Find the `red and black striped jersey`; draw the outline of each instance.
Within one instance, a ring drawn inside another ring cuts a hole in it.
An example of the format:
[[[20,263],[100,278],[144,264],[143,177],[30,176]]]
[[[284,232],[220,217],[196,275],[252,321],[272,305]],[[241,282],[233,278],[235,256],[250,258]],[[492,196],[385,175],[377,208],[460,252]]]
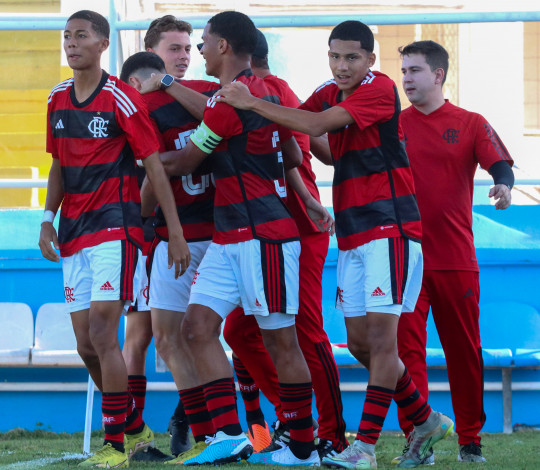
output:
[[[95,91],[86,101],[79,103],[76,98],[72,78],[62,82],[52,89],[48,101],[47,128],[47,151],[60,160],[64,193],[60,217],[58,237],[62,256],[69,256],[83,248],[100,244],[107,241],[129,239],[140,247],[143,241],[140,213],[140,196],[135,168],[135,160],[145,158],[157,151],[159,147],[147,110],[137,91],[104,71],[101,81]]]
[[[216,185],[216,194],[214,202],[214,216],[215,228],[213,242],[220,244],[236,243],[254,239],[270,242],[284,242],[299,239],[297,227],[283,200],[286,195],[283,164],[279,140],[278,125],[251,111],[238,110],[227,104],[217,102],[211,97],[206,106],[203,122],[191,137],[192,142],[208,154],[215,150],[212,167]],[[278,98],[270,93],[263,80],[253,75],[250,69],[246,69],[237,76],[236,80],[246,84],[253,95],[279,104]]]
[[[339,250],[349,250],[373,240],[401,236],[415,240],[421,239],[421,226],[411,170],[405,149],[404,136],[399,123],[400,103],[395,83],[384,74],[370,71],[355,91],[344,100],[340,101],[341,92],[333,79],[320,86],[306,102],[299,107],[311,111],[320,112],[334,106],[341,106],[352,116],[355,122],[340,129],[327,133],[334,163],[333,201]]]
[[[205,161],[195,172],[186,176],[173,176],[170,180],[177,207],[178,214],[186,241],[191,242],[211,239],[214,228],[213,218],[215,187],[209,161]],[[147,106],[151,117],[155,124],[162,151],[181,149],[186,145],[190,134],[194,131],[200,122],[194,117],[177,101],[164,91],[156,91],[142,96]],[[181,80],[180,84],[210,97],[221,86],[217,83],[201,80]],[[168,240],[168,230],[164,216],[159,206],[156,211],[155,228],[156,235],[161,239]]]
[[[299,173],[306,187],[312,196],[320,203],[319,192],[315,180],[315,175],[312,169],[309,136],[301,132],[293,131],[292,134],[295,138],[303,154],[302,164],[297,167]],[[287,184],[287,196],[286,203],[297,225],[301,235],[306,235],[320,232],[306,212],[305,204],[301,200],[297,193]],[[269,75],[264,78],[265,85],[279,98],[281,105],[293,108],[297,108],[300,103],[297,97],[286,81],[283,80],[274,75]]]
[[[479,163],[486,171],[495,163],[502,160],[512,166],[513,160],[495,131],[482,115],[457,107],[447,101],[441,107],[427,115],[410,106],[402,112],[400,118],[406,139],[406,148],[410,159],[422,221],[423,238],[422,243],[425,270],[455,270],[478,271],[478,265],[474,245],[472,226],[472,213],[474,182],[474,176]]]

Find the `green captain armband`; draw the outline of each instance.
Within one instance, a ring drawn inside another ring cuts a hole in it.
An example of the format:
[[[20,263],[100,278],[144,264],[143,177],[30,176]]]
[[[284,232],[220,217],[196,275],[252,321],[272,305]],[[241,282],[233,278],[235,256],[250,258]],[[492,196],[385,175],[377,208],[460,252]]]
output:
[[[204,152],[208,154],[212,153],[223,138],[213,132],[203,121],[191,135],[190,138],[193,143]]]

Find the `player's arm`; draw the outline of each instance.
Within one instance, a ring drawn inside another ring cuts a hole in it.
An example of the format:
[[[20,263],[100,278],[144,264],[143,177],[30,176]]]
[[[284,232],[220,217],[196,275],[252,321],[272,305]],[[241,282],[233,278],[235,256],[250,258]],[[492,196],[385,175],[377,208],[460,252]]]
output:
[[[507,209],[511,204],[511,189],[513,186],[515,180],[513,171],[509,164],[505,161],[501,160],[494,163],[488,170],[494,181],[494,187],[491,188],[488,195],[494,198],[496,209]]]
[[[53,158],[51,167],[48,178],[47,191],[44,216],[41,225],[39,245],[43,257],[54,262],[59,262],[59,255],[53,248],[59,249],[57,234],[56,230],[53,225],[53,221],[56,214],[64,197],[64,193],[63,184],[61,176],[61,166],[58,158]]]
[[[164,90],[181,104],[190,114],[198,120],[202,121],[204,111],[208,97],[175,81]],[[154,74],[142,83],[141,94],[159,90],[161,86],[161,80],[165,74]]]
[[[149,177],[145,177],[141,186],[140,194],[141,194],[141,218],[147,218],[151,216],[157,204],[157,199],[153,191],[152,186],[148,178]]]
[[[246,85],[238,81],[226,85],[216,92],[215,99],[219,102],[224,102],[240,109],[251,110],[272,121],[289,128],[313,136],[320,136],[326,133],[343,127],[354,122],[353,118],[345,109],[340,106],[335,106],[321,112],[313,112],[305,110],[285,107],[254,97],[250,92]]]
[[[308,215],[321,232],[328,231],[332,235],[335,233],[334,220],[330,214],[311,194],[306,187],[299,173],[297,168],[291,168],[285,172],[287,182],[290,186],[298,195],[304,204]]]
[[[302,152],[295,138],[292,137],[287,140],[281,143],[282,154],[283,158],[283,162],[285,170],[296,168],[302,164],[303,156]]]
[[[169,268],[175,265],[175,278],[184,273],[189,266],[191,258],[188,246],[183,235],[183,231],[179,220],[176,206],[172,190],[168,178],[160,161],[159,153],[157,151],[144,159],[143,162],[147,176],[151,183],[157,200],[164,214],[167,223],[169,234]]]
[[[327,133],[317,137],[310,136],[310,152],[320,161],[326,165],[333,166],[333,161],[332,156],[329,145]]]

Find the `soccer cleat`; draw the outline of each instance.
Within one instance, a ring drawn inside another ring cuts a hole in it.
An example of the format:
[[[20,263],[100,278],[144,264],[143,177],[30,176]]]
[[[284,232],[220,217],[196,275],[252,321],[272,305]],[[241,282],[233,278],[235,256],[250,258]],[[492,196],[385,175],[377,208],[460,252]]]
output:
[[[272,442],[272,438],[270,435],[268,424],[264,421],[264,426],[257,424],[253,424],[249,426],[248,437],[253,447],[253,452],[259,452],[269,446]]]
[[[83,467],[110,468],[125,468],[129,466],[129,460],[126,452],[121,452],[115,449],[110,442],[108,442],[91,457],[78,464],[78,466]]]
[[[191,449],[192,445],[189,438],[189,426],[186,419],[181,419],[173,415],[169,422],[168,429],[171,440],[170,441],[170,448],[171,452],[175,457]]]
[[[397,465],[403,460],[405,455],[409,452],[410,444],[414,438],[414,429],[407,438],[407,440],[402,452],[402,454],[392,459],[391,464],[393,465]],[[433,448],[430,448],[425,458],[421,461],[420,465],[434,465],[435,461],[434,453],[433,452]]]
[[[141,451],[136,453],[132,456],[131,461],[152,462],[165,462],[173,459],[173,457],[164,453],[155,447],[150,446],[145,449]]]
[[[300,459],[294,455],[288,446],[284,446],[279,449],[271,452],[265,452],[255,453],[250,456],[246,462],[254,464],[253,463],[270,465],[291,466],[320,466],[320,459],[316,450],[312,451],[310,455],[305,459]]]
[[[200,454],[184,461],[184,465],[188,466],[193,465],[211,464],[216,465],[233,462],[238,462],[242,459],[246,460],[253,453],[253,448],[248,438],[242,433],[237,436],[230,436],[219,430],[215,436],[207,437],[206,442],[208,445]]]
[[[327,467],[334,468],[341,468],[353,470],[370,469],[376,469],[377,465],[376,456],[366,451],[366,448],[362,445],[362,441],[356,440],[343,451],[335,456],[327,456],[322,459],[322,464]]]
[[[209,446],[205,441],[200,441],[195,443],[195,444],[192,448],[181,454],[180,454],[175,458],[171,460],[164,462],[165,464],[172,465],[183,465],[185,461],[192,458],[197,456]]]
[[[154,444],[154,434],[152,430],[151,430],[146,423],[144,427],[140,433],[134,434],[129,434],[125,433],[124,445],[129,458],[131,459],[134,454]]]
[[[421,465],[428,455],[431,448],[435,444],[440,440],[446,438],[452,434],[454,423],[450,418],[436,411],[432,411],[426,422],[419,426],[415,426],[414,434],[409,444],[409,449],[407,453],[403,455],[401,461],[396,464],[397,468],[414,468]]]
[[[473,441],[468,444],[459,446],[458,461],[461,462],[484,462],[487,460],[482,456],[481,446],[482,445]]]
[[[334,457],[338,455],[341,452],[333,446],[332,441],[325,439],[320,438],[318,444],[316,445],[316,449],[318,453],[321,460],[325,457],[329,456]]]

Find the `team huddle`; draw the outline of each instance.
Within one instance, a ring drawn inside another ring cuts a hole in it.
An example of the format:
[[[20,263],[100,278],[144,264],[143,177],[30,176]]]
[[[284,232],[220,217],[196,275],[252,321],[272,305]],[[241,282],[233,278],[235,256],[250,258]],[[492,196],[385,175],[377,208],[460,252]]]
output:
[[[96,12],[82,9],[67,20],[63,47],[74,76],[53,88],[48,98],[47,147],[52,159],[39,244],[45,259],[63,262],[64,288],[79,352],[102,396],[104,446],[79,466],[108,468],[127,467],[130,460],[162,460],[165,465],[215,465],[244,460],[253,464],[328,467],[350,469],[378,468],[375,450],[391,401],[395,401],[406,440],[403,453],[391,462],[399,469],[434,463],[433,445],[453,433],[454,421],[429,407],[425,358],[427,314],[431,307],[446,356],[459,446],[458,461],[483,462],[479,433],[485,421],[482,402],[483,370],[478,322],[479,281],[472,234],[472,191],[474,172],[479,164],[491,174],[495,183],[489,194],[500,210],[510,206],[514,163],[495,131],[482,116],[456,107],[443,98],[442,88],[448,69],[448,53],[434,41],[416,41],[400,49],[404,90],[412,105],[402,113],[396,86],[387,75],[371,69],[375,62],[373,33],[367,25],[353,20],[340,23],[330,33],[328,58],[332,77],[302,103],[285,81],[269,72],[267,40],[247,15],[233,11],[219,12],[207,22],[198,49],[205,60],[206,74],[219,82],[183,79],[190,60],[192,26],[169,15],[153,20],[145,36],[145,50],[126,59],[118,79],[101,70],[100,59],[109,44],[109,22]],[[322,274],[331,234],[336,234],[338,247],[336,308],[343,312],[349,351],[370,373],[358,432],[351,444],[346,438],[338,370],[322,321]],[[144,421],[146,351],[152,337],[178,388],[179,401],[169,423],[172,458],[153,447],[154,434]],[[334,219],[321,204],[311,164],[312,155],[334,168],[333,193]],[[234,374],[220,340],[221,329],[229,347],[246,414],[247,434],[240,428]],[[259,405],[259,389],[274,406],[277,418],[272,435]],[[121,314],[126,314],[126,340],[121,351],[117,335]],[[444,140],[445,130],[453,128],[455,139]],[[313,392],[319,419],[312,418]],[[52,224],[60,208],[58,234]]]

